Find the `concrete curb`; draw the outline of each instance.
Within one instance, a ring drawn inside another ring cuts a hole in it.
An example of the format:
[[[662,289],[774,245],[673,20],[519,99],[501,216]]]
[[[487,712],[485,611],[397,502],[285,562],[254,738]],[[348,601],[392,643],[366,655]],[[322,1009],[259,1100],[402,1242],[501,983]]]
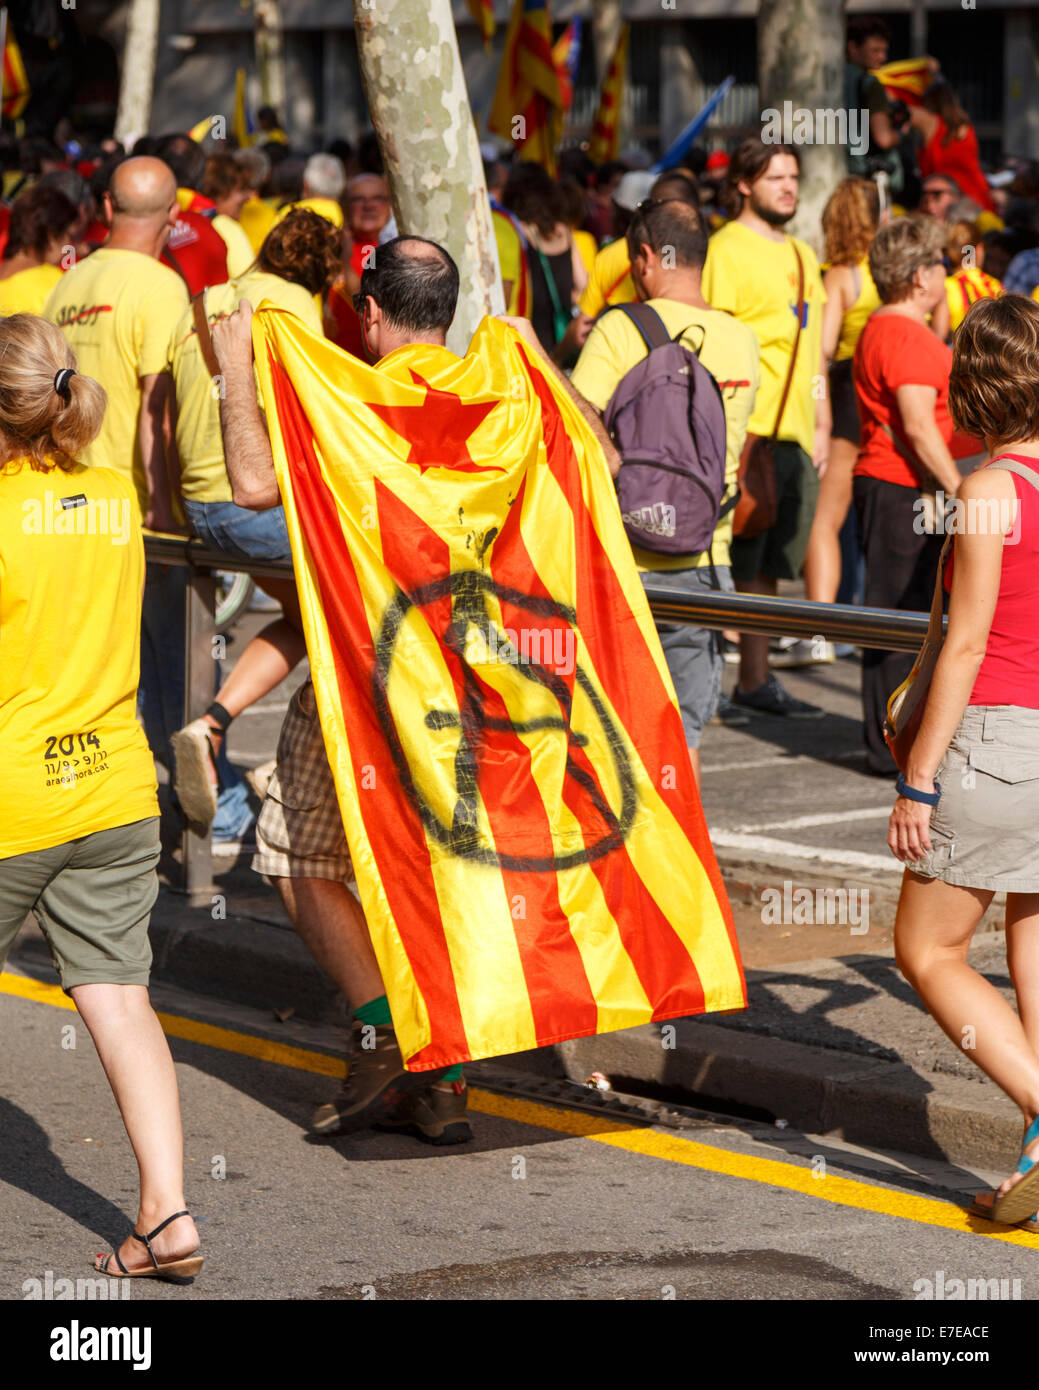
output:
[[[555,1048],[499,1059],[500,1064],[583,1082],[595,1071],[603,1072],[620,1092],[649,1088],[659,1096],[706,1108],[735,1109],[761,1119],[784,1119],[799,1129],[818,1135],[832,1134],[859,1145],[889,1149],[996,1171],[1011,1171],[1020,1153],[1021,1116],[996,1088],[891,1062],[734,1030],[698,1018],[674,1021],[674,1047],[664,1047],[660,1024],[558,1044]]]

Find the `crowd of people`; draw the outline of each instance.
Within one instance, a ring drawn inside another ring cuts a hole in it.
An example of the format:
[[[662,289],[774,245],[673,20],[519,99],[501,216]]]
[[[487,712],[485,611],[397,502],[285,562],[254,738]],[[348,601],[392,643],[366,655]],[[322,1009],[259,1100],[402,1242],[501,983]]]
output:
[[[353,354],[376,362],[409,343],[443,347],[458,296],[458,271],[443,248],[397,230],[375,139],[298,155],[268,110],[261,139],[244,150],[174,132],[123,149],[111,140],[71,161],[42,139],[0,144],[4,196],[0,209],[0,629],[7,654],[0,675],[0,726],[24,753],[45,734],[55,746],[42,762],[26,753],[0,808],[0,954],[31,908],[47,930],[63,980],[97,1042],[142,1170],[138,1227],[102,1270],[190,1278],[202,1264],[184,1201],[173,1066],[147,999],[147,927],[160,843],[152,757],[170,769],[183,816],[232,851],[255,835],[255,868],[274,882],[300,934],[349,999],[376,1046],[357,1050],[343,1092],[314,1116],[315,1134],[341,1134],[384,1120],[438,1144],[470,1139],[462,1069],[416,1078],[405,1070],[363,915],[346,886],[351,866],[309,681],[294,695],[269,780],[247,787],[225,755],[229,723],[287,676],[306,654],[294,586],[265,580],[282,612],[246,647],[202,718],[183,725],[185,569],[144,563],[142,547],[83,546],[74,573],[56,539],[62,512],[119,506],[156,531],[190,532],[237,559],[289,559],[289,538],[252,373],[251,307],[268,300]],[[942,497],[955,498],[971,465],[1013,444],[1013,457],[1039,459],[1039,424],[1020,377],[1001,408],[992,384],[982,410],[971,375],[997,372],[992,338],[1011,328],[1033,363],[1039,294],[1039,166],[982,174],[970,119],[938,75],[918,107],[899,110],[868,71],[887,57],[884,23],[857,19],[849,29],[846,88],[868,110],[875,161],[850,166],[822,212],[823,258],[785,230],[799,209],[800,149],[749,135],[729,151],[692,150],[683,165],[660,174],[615,163],[595,167],[579,147],[562,151],[555,179],[536,164],[487,152],[485,171],[508,319],[558,375],[598,434],[614,475],[624,468],[610,409],[645,358],[674,345],[724,436],[717,447],[693,426],[689,448],[718,473],[706,545],[690,551],[660,542],[686,519],[664,504],[650,526],[625,513],[637,568],[648,585],[767,595],[802,577],[809,600],[926,610],[940,569]],[[976,1059],[1021,1105],[1033,1149],[1039,1090],[1033,949],[1014,956],[1022,1019],[1016,1033],[960,957],[980,914],[949,898],[947,951],[939,960],[919,935],[935,893],[1010,891],[1016,941],[1039,913],[1028,867],[953,871],[936,857],[915,805],[938,795],[939,766],[972,689],[947,669],[985,656],[977,609],[1003,602],[997,551],[957,553],[942,699],[897,803],[891,847],[919,870],[899,923],[902,966],[953,1038],[963,1018],[991,1017],[993,1039]],[[814,719],[823,713],[785,688],[775,670],[850,656],[822,636],[807,642],[660,625],[695,775],[704,726],[761,717]],[[881,776],[896,772],[882,729],[887,698],[912,665],[904,654],[864,651],[862,669],[866,766]],[[27,551],[23,506],[64,494],[46,544]],[[1004,701],[1000,650],[972,707],[1031,706],[1019,687]],[[1009,758],[1035,734],[1025,718],[982,725]],[[1027,477],[986,484],[1035,511]],[[60,826],[42,784],[69,786]],[[730,699],[721,696],[724,660],[740,666]],[[66,740],[85,757],[81,773],[68,772]],[[140,632],[126,621],[144,581]],[[1008,1080],[1007,1055],[1028,1062]],[[42,595],[67,595],[59,614]]]

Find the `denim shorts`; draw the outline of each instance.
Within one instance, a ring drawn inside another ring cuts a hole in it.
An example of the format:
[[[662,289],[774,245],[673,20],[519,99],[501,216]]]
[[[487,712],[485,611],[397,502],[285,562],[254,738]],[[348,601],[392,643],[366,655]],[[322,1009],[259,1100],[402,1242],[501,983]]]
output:
[[[205,543],[240,560],[263,560],[289,558],[291,553],[283,506],[260,511],[255,511],[238,506],[232,502],[199,502],[184,498],[185,509],[197,537]]]
[[[995,706],[968,706],[935,776],[942,789],[939,803],[932,813],[929,830],[932,849],[922,860],[910,865],[914,872],[955,885],[987,890],[1028,893],[1039,892],[1039,841],[1035,832],[1039,821],[1039,710],[1009,705]]]
[[[717,709],[721,690],[722,660],[718,633],[704,628],[686,625],[658,623],[657,628],[666,662],[675,687],[688,746],[698,749],[704,726],[712,719]],[[681,570],[641,572],[640,576],[644,584],[676,589],[687,594],[700,595],[705,591],[730,593],[735,590],[729,566],[715,566],[719,590],[713,586],[710,566]]]

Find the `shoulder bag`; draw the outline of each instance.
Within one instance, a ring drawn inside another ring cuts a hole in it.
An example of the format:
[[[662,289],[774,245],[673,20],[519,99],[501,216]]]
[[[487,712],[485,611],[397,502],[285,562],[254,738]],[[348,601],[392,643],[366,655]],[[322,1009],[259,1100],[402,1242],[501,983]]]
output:
[[[769,437],[748,433],[740,458],[738,477],[739,496],[734,512],[734,535],[744,538],[756,537],[774,525],[777,514],[777,495],[774,458],[774,449],[793,378],[804,315],[804,266],[795,242],[791,241],[798,268],[798,295],[796,311],[797,327],[788,370],[772,432]]]

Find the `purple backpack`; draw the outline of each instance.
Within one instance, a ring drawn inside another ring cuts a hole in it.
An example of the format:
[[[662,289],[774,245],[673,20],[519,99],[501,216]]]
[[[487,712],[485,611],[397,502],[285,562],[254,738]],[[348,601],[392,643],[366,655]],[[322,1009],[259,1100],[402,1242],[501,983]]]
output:
[[[625,374],[607,405],[603,418],[623,461],[616,482],[620,509],[629,539],[642,548],[670,556],[699,554],[709,550],[719,518],[725,485],[726,425],[721,393],[714,376],[700,363],[697,353],[678,342],[685,330],[672,339],[659,315],[647,304],[622,304],[606,312],[624,311],[645,341],[649,354]]]

